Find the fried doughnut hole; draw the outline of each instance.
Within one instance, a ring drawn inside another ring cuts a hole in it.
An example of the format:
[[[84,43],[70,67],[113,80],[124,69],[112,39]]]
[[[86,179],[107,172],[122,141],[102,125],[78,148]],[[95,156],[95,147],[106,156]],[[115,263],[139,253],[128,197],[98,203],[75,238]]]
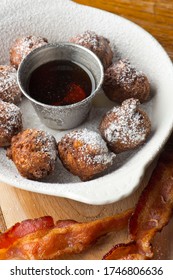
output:
[[[48,43],[48,40],[45,38],[39,36],[35,36],[31,35],[30,36],[26,36],[18,38],[17,38],[13,44],[10,49],[10,59],[11,65],[12,65],[17,69],[22,60],[33,50],[44,45]]]
[[[95,32],[91,31],[86,31],[82,34],[79,34],[74,37],[72,37],[69,41],[76,44],[83,46],[89,49],[96,54],[102,63],[105,70],[112,62],[113,56],[113,52],[110,45],[110,41],[106,38],[102,36],[97,35]]]
[[[150,96],[150,84],[147,77],[141,71],[137,71],[135,67],[132,66],[128,60],[122,59],[124,60],[120,60],[116,63],[113,63],[105,72],[104,80],[103,85],[103,89],[107,97],[112,101],[120,103],[129,98],[133,98],[137,99],[142,103],[148,100]]]
[[[22,115],[20,109],[15,105],[11,103],[3,102],[5,101],[0,100],[0,147],[5,147],[10,145],[12,137],[18,133],[22,130]]]
[[[106,144],[98,133],[87,129],[78,129],[80,130],[75,130],[66,134],[61,140],[58,144],[58,149],[59,157],[64,167],[74,175],[78,176],[82,181],[86,181],[92,179],[96,175],[102,172],[112,165],[115,155],[108,151]]]
[[[38,130],[34,129],[27,129],[12,138],[11,147],[7,151],[7,156],[12,159],[18,170],[22,176],[31,179],[36,180],[41,179],[52,173],[55,167],[55,163],[57,156],[56,140],[53,136],[43,131]]]
[[[149,118],[147,114],[142,109],[138,108],[139,104],[140,104],[138,100],[132,98],[124,101],[121,106],[117,106],[112,109],[106,113],[101,122],[99,128],[103,139],[107,142],[108,146],[114,153],[118,153],[137,148],[137,147],[145,142],[151,131],[151,123]]]
[[[0,65],[0,99],[6,102],[14,103],[15,104],[19,103],[21,100],[21,92],[17,83],[17,73],[16,69],[12,66],[4,65]]]

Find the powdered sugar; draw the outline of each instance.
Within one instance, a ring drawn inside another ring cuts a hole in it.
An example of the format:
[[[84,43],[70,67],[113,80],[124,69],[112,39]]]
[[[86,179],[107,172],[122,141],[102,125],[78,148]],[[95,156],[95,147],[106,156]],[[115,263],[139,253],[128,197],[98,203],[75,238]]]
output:
[[[142,87],[142,82],[146,81],[145,80],[145,77],[143,72],[141,71],[139,71],[133,66],[131,64],[128,60],[124,59],[123,60],[119,60],[117,63],[113,63],[107,70],[105,74],[105,82],[104,80],[105,85],[109,85],[113,87],[118,85],[122,86],[125,90],[134,91],[138,91],[139,89],[140,83],[136,88],[134,87],[136,79],[140,80],[141,85]]]
[[[36,150],[38,146],[39,147],[39,151],[45,153],[49,155],[50,160],[55,161],[57,157],[57,153],[56,142],[55,138],[49,133],[48,132],[40,131],[38,130],[35,135],[35,141],[34,141],[36,145]],[[32,130],[31,131],[32,133]]]
[[[98,150],[102,153],[103,152],[108,152],[108,151],[107,147],[105,143],[98,133],[89,130],[85,128],[84,129],[76,130],[69,133],[69,137],[76,140],[81,141],[85,146],[88,145],[93,149],[96,150]]]
[[[18,130],[18,128],[22,127],[22,119],[20,109],[16,105],[4,102],[0,100],[0,129],[4,129],[2,130],[7,134],[11,134],[14,129]]]
[[[64,139],[69,138],[81,142],[78,148],[77,148],[82,156],[82,158],[78,157],[78,161],[85,160],[86,164],[92,164],[99,163],[107,165],[108,164],[112,164],[115,155],[109,151],[106,144],[102,138],[101,138],[100,134],[94,131],[89,130],[85,128],[83,129],[75,130],[66,135]],[[76,151],[74,146],[74,148],[74,154]]]
[[[14,103],[18,103],[20,100],[21,102],[21,92],[18,86],[17,81],[17,74],[16,69],[10,66],[5,65],[1,65],[3,66],[0,66],[0,99],[2,99],[4,101]]]
[[[47,39],[43,38],[39,36],[27,36],[25,35],[24,37],[20,37],[15,40],[10,49],[10,59],[11,65],[12,65],[17,69],[19,66],[21,62],[30,52],[36,48],[40,47],[46,44],[47,44]]]
[[[131,144],[136,145],[142,142],[146,139],[146,135],[148,134],[148,128],[149,126],[147,122],[149,119],[144,118],[140,111],[137,111],[137,109],[138,101],[134,99],[129,99],[129,100],[124,101],[122,106],[118,106],[113,108],[110,112],[111,115],[111,112],[114,119],[109,123],[109,124],[104,133],[105,137],[108,141],[112,143],[120,141],[122,144],[131,145]]]
[[[78,35],[70,40],[72,41],[70,42],[76,42],[80,45],[84,46],[88,46],[92,47],[93,50],[96,50],[98,48],[99,44],[99,38],[97,34],[95,32],[91,31],[85,31],[83,34],[79,35]]]
[[[144,75],[142,71],[138,71],[133,65],[132,66],[128,60],[122,59],[124,60],[120,60],[119,63],[112,66],[116,68],[116,74],[117,72],[116,78],[117,84],[123,84],[125,88],[130,88],[131,86],[135,81],[138,76],[138,78],[140,77],[143,81],[144,79],[143,75]]]
[[[102,63],[105,70],[112,62],[113,56],[113,52],[111,47],[110,44],[109,40],[105,37],[98,35],[95,32],[91,31],[85,31],[85,32],[80,34],[73,37],[69,40],[70,42],[81,45],[89,49],[95,53],[98,56]]]
[[[22,130],[22,116],[19,108],[13,104],[4,102],[1,99],[0,102],[0,147],[6,147],[10,145],[12,137]]]
[[[47,42],[47,40],[40,37],[35,36],[31,35],[33,36],[22,37],[22,38],[17,40],[15,45],[15,49],[16,53],[20,54],[21,58],[23,58],[32,50],[36,48],[46,44]]]
[[[139,99],[141,103],[148,101],[151,94],[151,90],[150,83],[147,77],[142,71],[138,71],[136,67],[132,66],[130,62],[125,59],[121,59],[123,60],[118,60],[118,62],[114,63],[106,70],[104,79],[103,88],[105,92],[105,93],[110,99],[111,100],[120,103],[126,99],[131,98],[135,98]]]
[[[10,87],[14,85],[14,83],[15,85],[17,81],[16,80],[16,73],[15,69],[9,73],[8,71],[4,71],[2,72],[0,67],[0,92],[5,91]]]

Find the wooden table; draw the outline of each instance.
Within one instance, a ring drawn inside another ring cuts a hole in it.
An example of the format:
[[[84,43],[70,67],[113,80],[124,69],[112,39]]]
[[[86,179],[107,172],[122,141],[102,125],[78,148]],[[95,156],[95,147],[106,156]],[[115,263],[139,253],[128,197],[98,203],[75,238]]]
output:
[[[85,204],[68,199],[49,196],[25,191],[0,183],[0,230],[4,231],[7,228],[19,221],[30,218],[34,218],[46,215],[51,215],[55,220],[62,219],[74,219],[78,221],[88,221],[103,217],[109,216],[135,205],[140,194],[150,173],[150,168],[149,168],[144,179],[137,191],[127,198],[119,202],[102,206],[94,206]],[[173,22],[173,2],[165,0],[161,1],[157,0],[153,1],[149,0],[142,1],[128,0],[76,0],[76,2],[96,7],[118,14],[131,20],[143,27],[156,37],[173,60],[173,30],[172,26]],[[120,242],[127,241],[127,232],[125,230],[115,234],[111,234],[107,237],[102,238],[93,248],[88,250],[84,253],[70,258],[74,259],[101,259],[104,254],[114,245]],[[169,258],[173,260],[173,249],[170,245],[171,236],[171,231],[173,228],[173,222],[163,230],[161,234],[157,234],[155,241],[157,250],[156,254],[156,258],[165,259]]]

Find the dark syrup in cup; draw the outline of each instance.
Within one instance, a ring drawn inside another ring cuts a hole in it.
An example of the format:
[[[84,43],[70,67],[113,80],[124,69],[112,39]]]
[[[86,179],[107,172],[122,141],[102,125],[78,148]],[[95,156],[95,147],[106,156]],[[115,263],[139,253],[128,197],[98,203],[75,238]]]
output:
[[[81,65],[67,60],[54,60],[56,61],[51,61],[44,64],[35,69],[30,75],[28,82],[28,92],[31,97],[35,100],[48,105],[59,106],[70,105],[81,101],[89,96],[95,88],[95,82],[93,77],[90,71]]]

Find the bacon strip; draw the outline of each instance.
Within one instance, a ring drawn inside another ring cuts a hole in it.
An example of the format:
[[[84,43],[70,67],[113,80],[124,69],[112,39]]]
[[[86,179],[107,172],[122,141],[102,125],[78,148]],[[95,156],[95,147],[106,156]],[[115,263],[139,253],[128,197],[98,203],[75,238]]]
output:
[[[144,190],[142,195],[139,200],[132,218],[131,218],[129,226],[131,238],[137,242],[140,252],[151,258],[153,254],[150,243],[154,236],[155,236],[156,232],[161,231],[164,226],[168,223],[172,215],[173,209],[173,154],[165,151],[162,155],[146,189]]]
[[[44,217],[39,219],[22,221],[22,223],[18,223],[6,232],[0,235],[0,260],[11,259],[49,259],[60,258],[65,255],[73,254],[82,252],[92,244],[100,237],[110,232],[120,230],[125,227],[132,213],[132,209],[117,215],[85,223],[79,223],[71,220],[59,221],[54,224],[51,217]]]
[[[150,259],[153,257],[153,253],[152,249],[151,242],[153,238],[157,232],[162,230],[164,226],[168,223],[172,215],[173,211],[173,154],[168,148],[163,152],[151,177],[147,186],[142,193],[136,206],[135,210],[130,219],[129,226],[129,234],[132,241],[126,244],[121,244],[117,245],[108,252],[102,259]]]
[[[17,240],[27,235],[27,234],[37,232],[35,231],[51,228],[55,225],[54,224],[52,217],[48,216],[46,216],[44,217],[32,220],[30,219],[24,221],[20,223],[17,223],[4,233],[0,235],[0,249],[5,248],[7,248],[13,243]]]
[[[106,260],[141,260],[147,259],[144,255],[140,254],[138,250],[138,247],[135,241],[133,241],[126,244],[118,244],[113,247],[109,252],[104,255],[103,259]]]

